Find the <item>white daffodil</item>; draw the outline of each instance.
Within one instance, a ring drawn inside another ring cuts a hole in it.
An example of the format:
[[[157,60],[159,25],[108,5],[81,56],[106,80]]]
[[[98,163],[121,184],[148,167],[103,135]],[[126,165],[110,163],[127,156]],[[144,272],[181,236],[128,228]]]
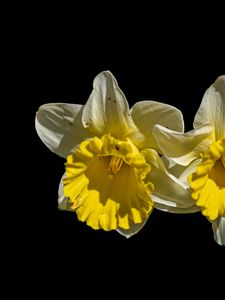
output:
[[[58,203],[60,209],[75,211],[79,220],[85,222],[94,229],[103,229],[107,231],[116,229],[122,234],[128,237],[139,231],[143,226],[148,218],[154,206],[158,208],[174,212],[188,212],[196,210],[194,203],[190,196],[186,187],[167,171],[159,155],[159,149],[152,133],[153,125],[158,124],[183,133],[183,118],[180,111],[169,105],[152,101],[137,102],[130,111],[127,101],[116,80],[108,70],[99,74],[94,80],[92,93],[85,105],[69,104],[45,104],[40,107],[36,116],[36,129],[40,138],[50,150],[67,159],[65,166],[66,170],[60,183]],[[154,192],[154,203],[151,197]]]
[[[165,156],[177,164],[185,166],[185,170],[181,177],[183,182],[188,182],[191,188],[191,192],[192,198],[196,201],[196,205],[201,209],[203,215],[207,217],[213,224],[213,228],[215,240],[220,244],[225,245],[225,154],[225,76],[221,76],[215,82],[204,94],[203,99],[194,119],[194,130],[186,133],[175,132],[159,125],[155,126],[153,133],[162,152]]]

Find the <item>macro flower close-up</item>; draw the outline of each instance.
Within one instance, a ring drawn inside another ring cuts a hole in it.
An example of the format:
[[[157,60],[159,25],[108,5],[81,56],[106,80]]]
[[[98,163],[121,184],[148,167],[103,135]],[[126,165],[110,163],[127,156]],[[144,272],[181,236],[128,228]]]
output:
[[[188,187],[168,171],[161,157],[162,152],[158,146],[153,131],[155,125],[159,125],[182,134],[184,130],[183,117],[180,111],[173,106],[154,101],[142,101],[135,103],[131,109],[114,76],[108,71],[104,71],[96,76],[93,83],[93,89],[85,105],[64,103],[51,103],[42,105],[36,115],[35,124],[38,135],[47,147],[53,152],[66,159],[65,172],[60,181],[58,203],[59,209],[75,212],[79,220],[87,224],[94,229],[102,229],[106,231],[115,230],[128,237],[138,232],[143,226],[149,217],[154,207],[158,209],[176,213],[184,213],[195,212],[198,208],[190,195]],[[220,160],[224,165],[224,159]]]
[[[190,186],[192,198],[201,211],[203,215],[207,217],[212,224],[215,240],[221,245],[225,245],[225,224],[224,220],[225,216],[225,76],[220,76],[206,91],[204,95],[200,106],[194,118],[194,129],[186,133],[177,132],[159,125],[156,125],[153,130],[156,139],[160,149],[167,159],[173,162],[183,170],[179,175],[179,180]]]

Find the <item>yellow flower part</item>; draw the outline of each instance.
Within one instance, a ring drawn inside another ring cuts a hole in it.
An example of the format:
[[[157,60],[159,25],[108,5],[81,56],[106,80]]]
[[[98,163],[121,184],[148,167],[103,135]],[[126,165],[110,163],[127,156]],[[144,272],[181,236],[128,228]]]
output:
[[[115,138],[109,134],[105,134],[101,138],[95,137],[90,140],[83,141],[78,149],[74,150],[72,154],[67,157],[66,168],[66,176],[64,180],[64,194],[69,200],[68,202],[70,209],[75,211],[80,221],[84,221],[90,226],[95,229],[103,229],[107,231],[119,228],[129,229],[131,224],[137,224],[142,222],[148,218],[153,208],[153,202],[151,198],[151,193],[154,187],[150,182],[146,183],[145,180],[151,169],[150,165],[146,161],[144,156],[132,142],[127,138],[120,140]]]
[[[201,208],[203,215],[207,216],[211,221],[215,220],[219,217],[225,217],[225,138],[215,142],[210,146],[208,151],[203,152],[201,155],[202,159],[201,163],[197,167],[197,171],[194,173],[188,176],[189,183],[192,189],[192,198],[196,200],[196,204]]]

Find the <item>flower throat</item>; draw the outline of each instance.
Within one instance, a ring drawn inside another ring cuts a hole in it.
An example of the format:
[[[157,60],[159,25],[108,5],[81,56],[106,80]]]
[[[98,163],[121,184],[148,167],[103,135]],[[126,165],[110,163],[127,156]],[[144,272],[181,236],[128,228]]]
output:
[[[120,158],[115,156],[112,156],[108,167],[108,175],[113,176],[121,169],[123,162],[124,161]]]

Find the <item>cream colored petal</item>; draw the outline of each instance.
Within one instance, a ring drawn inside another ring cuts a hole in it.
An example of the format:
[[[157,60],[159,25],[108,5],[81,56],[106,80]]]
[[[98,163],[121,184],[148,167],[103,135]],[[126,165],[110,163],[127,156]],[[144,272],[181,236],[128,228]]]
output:
[[[188,186],[189,186],[188,176],[193,173],[196,172],[197,168],[197,167],[201,162],[201,158],[195,160],[186,167],[180,168],[180,172],[177,172],[177,176],[176,177],[183,183]],[[178,171],[178,167],[177,166],[177,171]],[[172,170],[173,173],[175,170]],[[170,172],[172,171],[170,170],[169,170]],[[175,165],[178,166],[180,165]],[[176,169],[176,167],[174,168]]]
[[[154,186],[154,190],[152,196],[153,200],[155,204],[155,207],[164,207],[166,210],[171,211],[170,207],[171,208],[179,208],[184,210],[184,214],[186,210],[194,206],[195,202],[192,200],[189,187],[183,183],[174,176],[167,171],[161,159],[158,155],[157,152],[152,149],[146,149],[141,152],[145,157],[146,161],[150,164],[152,168],[150,172],[147,177],[147,181],[152,182]],[[157,206],[156,203],[161,204]]]
[[[131,110],[131,115],[135,124],[138,129],[143,135],[145,139],[137,146],[140,148],[153,148],[160,152],[160,150],[152,133],[153,127],[154,125],[158,124],[171,129],[179,132],[183,132],[184,128],[183,117],[181,111],[172,106],[163,103],[152,101],[142,101],[136,103]]]
[[[147,221],[146,219],[145,221],[139,224],[134,224],[130,225],[130,229],[126,230],[127,229],[118,228],[117,231],[119,233],[127,238],[129,238],[139,232],[144,226]]]
[[[163,156],[161,158],[169,173],[173,175],[177,178],[184,184],[189,187],[189,183],[187,179],[188,176],[196,171],[196,169],[197,165],[201,162],[201,158],[195,160],[187,166],[183,166],[175,163],[173,161],[173,164],[170,164],[170,161]]]
[[[65,172],[60,181],[58,192],[58,208],[61,210],[69,210],[68,207],[68,198],[64,195],[63,188],[63,179],[64,179],[66,175]]]
[[[170,161],[164,158],[166,157],[162,156],[161,159],[163,160],[164,164],[169,163],[169,165],[166,165],[166,167],[169,173],[170,173],[176,177],[177,178],[179,178],[183,172],[187,169],[187,166],[183,166],[175,163],[172,161],[171,161],[172,163],[170,164]]]
[[[204,95],[200,106],[196,114],[194,121],[194,126],[195,128],[202,125],[206,123],[213,123],[215,127],[216,140],[218,140],[225,136],[225,75],[218,78],[213,85],[209,87],[206,91]]]
[[[46,104],[41,106],[36,114],[35,124],[37,132],[40,138],[49,149],[59,155],[59,156],[66,157],[74,147],[78,145],[81,141],[91,136],[93,134],[83,127],[81,120],[82,113],[83,109],[82,105],[71,104],[57,103],[52,103],[50,104]]]
[[[106,133],[110,133],[116,137],[122,137],[128,135],[131,131],[135,129],[135,126],[130,115],[128,103],[123,93],[119,87],[116,80],[112,74],[108,71],[104,71],[97,76],[94,80],[93,86],[93,90],[84,108],[83,114],[82,118],[83,126],[90,129],[92,131],[97,135],[101,136]]]
[[[165,206],[169,209],[170,207],[174,208],[179,208],[184,209],[192,207],[195,204],[191,197],[190,189],[185,186],[182,182],[172,175],[164,172],[154,167],[153,167],[151,172],[149,176],[150,181],[154,184],[154,189],[152,197],[154,202]]]
[[[159,125],[155,125],[153,129],[153,134],[155,138],[162,153],[168,158],[181,165],[187,166],[190,162],[199,157],[199,154],[203,151],[207,150],[209,146],[215,139],[214,132],[214,128],[212,124],[206,124],[193,130],[186,133],[182,133],[173,131],[167,128],[163,127]]]
[[[163,162],[167,170],[172,169],[174,166],[178,166],[175,162],[167,157],[166,157],[163,155],[159,156],[161,157],[161,159]],[[183,168],[184,168],[184,166],[180,166]],[[173,172],[172,173],[173,175]]]
[[[183,166],[175,163],[171,166],[167,167],[168,172],[177,178],[179,182],[180,182],[187,188],[191,187],[190,186],[188,180],[188,176],[193,173],[195,172],[197,167],[201,161],[201,158],[195,160],[187,166]],[[169,162],[164,158],[166,157],[161,157],[162,161],[163,159],[164,164]]]
[[[195,205],[189,207],[183,208],[176,207],[170,206],[169,206],[166,204],[160,202],[160,198],[159,200],[155,195],[152,196],[153,200],[155,203],[154,207],[159,210],[165,211],[167,212],[179,214],[183,214],[194,213],[199,211],[199,207],[198,207]]]
[[[214,235],[214,238],[217,243],[222,246],[225,246],[225,218],[221,217],[220,217],[215,221],[213,222],[212,227]]]

